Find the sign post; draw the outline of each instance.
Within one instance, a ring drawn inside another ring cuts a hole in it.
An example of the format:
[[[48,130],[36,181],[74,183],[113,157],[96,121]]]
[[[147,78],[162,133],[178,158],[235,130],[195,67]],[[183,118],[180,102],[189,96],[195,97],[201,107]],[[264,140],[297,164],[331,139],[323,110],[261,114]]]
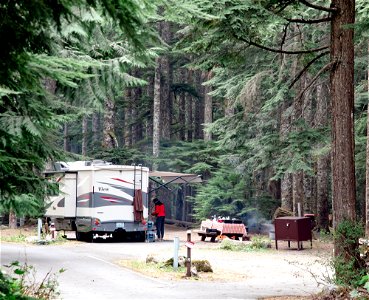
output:
[[[42,223],[42,219],[40,218],[38,218],[38,225],[37,229],[38,235],[38,239],[40,242],[41,238]]]
[[[189,246],[192,244],[193,246],[193,242],[191,242],[191,230],[188,230],[187,233],[187,240],[186,244],[187,250],[187,256],[186,267],[187,265],[186,275],[187,277],[191,277],[191,248],[193,247]]]
[[[178,237],[174,237],[174,251],[173,264],[173,268],[176,269],[178,268],[178,259],[179,243],[179,239]]]

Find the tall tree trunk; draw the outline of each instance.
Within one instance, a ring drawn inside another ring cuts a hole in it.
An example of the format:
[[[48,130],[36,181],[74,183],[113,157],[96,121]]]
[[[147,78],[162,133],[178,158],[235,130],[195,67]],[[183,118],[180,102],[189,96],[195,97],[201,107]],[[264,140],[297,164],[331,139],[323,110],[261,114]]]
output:
[[[234,108],[232,104],[231,105],[231,100],[229,99],[225,99],[224,102],[225,100],[224,107],[225,105],[224,110],[224,116],[227,117],[232,117],[234,114]]]
[[[127,148],[128,147],[132,145],[132,124],[131,126],[132,118],[131,112],[132,102],[132,90],[131,88],[127,88],[125,92],[125,98],[124,117],[124,144]]]
[[[300,212],[302,216],[303,215],[304,209],[304,196],[303,175],[303,171],[299,171],[293,174],[293,185],[292,189],[293,195],[293,211],[295,216],[298,216],[299,210],[300,208]]]
[[[298,216],[299,208],[302,215],[304,211],[304,197],[303,176],[303,172],[299,170],[292,175],[293,179],[292,189],[293,199],[293,211],[295,216]],[[292,118],[291,116],[292,131],[296,132],[301,130],[300,129],[297,123],[302,117],[303,98],[302,97],[295,99],[292,105]],[[293,46],[295,49],[302,38],[302,34],[297,25],[294,25],[293,29],[294,35],[294,44]],[[300,64],[298,57],[294,57],[292,63],[292,68],[291,73],[293,79],[297,73],[297,69]],[[301,78],[299,84],[297,88],[296,93],[297,94],[305,87],[306,73]],[[294,152],[290,154],[295,155]]]
[[[152,138],[153,134],[153,107],[151,104],[150,107],[147,109],[150,111],[147,119],[146,124],[145,138]],[[149,84],[147,85],[146,92],[148,99],[154,99],[154,84],[155,76],[153,73],[151,76],[150,74],[147,80]]]
[[[134,145],[139,141],[140,137],[139,131],[139,127],[138,123],[142,121],[138,119],[138,108],[141,95],[141,91],[139,87],[136,87],[131,89],[131,118],[132,122],[131,129],[131,137],[132,145]],[[136,69],[133,73],[134,78],[135,77],[139,77],[139,73]]]
[[[211,92],[211,86],[209,85],[208,84],[205,88],[204,110],[204,123],[207,124],[211,124],[213,120],[212,111],[213,106],[212,101],[212,96],[208,94]],[[204,132],[204,140],[206,141],[210,141],[212,140],[212,136],[211,133],[206,130]],[[210,71],[207,75],[207,80],[210,80],[212,77],[212,72]]]
[[[120,145],[124,146],[125,144],[124,136],[125,124],[125,119],[124,121],[125,115],[125,100],[124,96],[122,96],[122,99],[119,99],[116,104],[115,126],[115,131],[117,138],[119,146]],[[122,95],[124,95],[125,95],[125,91],[126,90],[122,91]]]
[[[87,142],[88,130],[88,117],[85,115],[84,114],[82,121],[82,155],[85,156],[87,155],[87,146],[88,140]]]
[[[304,197],[304,212],[309,213],[316,214],[316,199],[315,188],[316,184],[314,176],[309,175],[304,172],[303,175]],[[313,125],[313,103],[314,99],[310,91],[306,91],[304,95],[303,100],[302,115],[304,120],[307,127],[311,128]],[[311,75],[310,77],[308,73],[304,78],[305,82],[303,87],[306,88],[311,79]]]
[[[293,204],[292,181],[292,173],[285,173],[281,181],[281,208],[291,211],[293,211]],[[282,140],[286,139],[290,130],[291,122],[290,115],[288,111],[289,109],[288,104],[284,103],[281,108],[280,131],[280,135]]]
[[[11,209],[9,213],[9,228],[14,229],[18,228],[17,227],[17,219],[16,215],[12,209]]]
[[[193,100],[193,98],[191,94],[187,93],[186,94],[186,105],[185,103],[186,108],[185,112],[186,126],[186,141],[192,141],[193,137],[193,109],[192,111],[193,105],[192,106]],[[187,84],[192,86],[193,82],[193,70],[188,70],[187,75]]]
[[[116,137],[115,132],[115,124],[114,120],[115,114],[115,102],[112,100],[107,98],[104,103],[104,113],[103,134],[103,146],[108,149],[111,149],[118,146]]]
[[[185,140],[186,122],[185,124],[186,118],[185,120],[186,104],[186,94],[185,92],[181,92],[179,96],[179,112],[178,116],[179,130],[179,138],[182,142],[183,141]],[[179,72],[179,82],[182,83],[182,84],[186,82],[186,69],[184,68],[180,68]]]
[[[293,211],[295,216],[299,215],[298,214],[298,207],[302,215],[304,211],[304,196],[303,175],[303,171],[299,170],[293,174],[293,188],[292,186],[293,192]],[[295,100],[293,104],[292,123],[292,127],[295,132],[301,130],[297,127],[296,123],[302,116],[302,105],[304,99],[300,98]],[[305,84],[305,81],[303,77],[301,80],[301,85],[300,89],[304,88]]]
[[[353,28],[346,25],[353,25],[355,21],[355,0],[332,0],[331,6],[338,10],[332,14],[331,29],[331,60],[334,64],[331,73],[332,126],[332,166],[333,224],[335,228],[342,221],[346,219],[351,220],[355,220],[355,204],[356,200],[355,189],[354,145],[353,106],[354,108],[354,57]],[[335,246],[336,252],[338,252],[339,247]]]
[[[99,129],[100,131],[99,113],[95,112],[92,117],[92,138],[93,150],[96,150],[100,145],[99,138],[100,140]]]
[[[63,148],[65,152],[68,152],[70,149],[69,141],[68,124],[66,123],[64,123],[63,134]]]
[[[194,86],[196,89],[198,96],[199,97],[195,100],[195,104],[196,108],[195,110],[194,127],[194,138],[197,139],[203,139],[204,137],[203,127],[204,119],[204,89],[202,85],[202,73],[200,70],[196,70],[195,73],[195,77]]]
[[[160,58],[156,58],[155,76],[154,83],[154,99],[153,120],[153,156],[155,157],[159,157],[160,134],[160,124],[161,112],[160,108],[161,96],[161,87],[160,83],[161,79],[160,68]]]
[[[329,181],[330,159],[330,153],[328,153],[318,157],[317,164],[317,176],[316,174],[317,182],[317,227],[321,230],[328,232],[329,230]],[[328,94],[327,88],[326,84],[322,83],[317,86],[317,105],[315,117],[315,127],[324,127],[328,125],[328,117],[330,114]],[[318,148],[324,147],[321,143]]]
[[[162,57],[160,61],[161,81],[161,137],[166,140],[170,140],[171,131],[172,111],[171,112],[172,106],[170,87],[172,82],[171,73],[170,61],[168,53]],[[169,44],[171,43],[171,37],[170,22],[162,22],[161,27],[161,36],[166,43]]]
[[[281,208],[291,211],[293,211],[293,205],[292,182],[292,174],[288,173],[285,173],[282,178],[280,183],[281,193]],[[289,112],[290,108],[289,100],[285,100],[280,109],[280,134],[281,140],[285,140],[288,136],[291,126],[291,117]],[[286,56],[281,54],[281,65],[278,78],[278,82],[286,80],[283,75],[284,71],[286,67]]]
[[[366,237],[369,237],[369,106],[368,104],[367,113],[367,135],[366,156],[366,182],[365,195],[366,205],[365,212],[366,210],[365,217],[365,231]],[[368,95],[369,93],[369,40],[368,43],[368,68],[367,72],[368,80]]]

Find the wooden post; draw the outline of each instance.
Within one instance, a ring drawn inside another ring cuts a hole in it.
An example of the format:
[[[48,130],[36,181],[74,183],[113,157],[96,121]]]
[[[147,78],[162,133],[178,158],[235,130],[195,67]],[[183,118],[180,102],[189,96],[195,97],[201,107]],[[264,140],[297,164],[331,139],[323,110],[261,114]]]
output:
[[[191,277],[191,248],[189,247],[187,247],[187,259],[186,263],[187,267],[186,275],[187,277]],[[187,230],[187,242],[191,242],[191,230]]]

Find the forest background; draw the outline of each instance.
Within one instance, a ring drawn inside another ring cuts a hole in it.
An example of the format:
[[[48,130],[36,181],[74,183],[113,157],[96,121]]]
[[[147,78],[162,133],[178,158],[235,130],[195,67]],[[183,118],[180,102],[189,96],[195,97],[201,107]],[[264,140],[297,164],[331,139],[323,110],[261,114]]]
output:
[[[305,0],[190,0],[180,1],[119,0],[39,1],[9,1],[0,5],[1,20],[0,33],[5,45],[1,48],[0,89],[0,202],[1,210],[10,213],[13,223],[16,215],[40,215],[43,210],[43,196],[47,183],[42,174],[48,161],[78,159],[101,159],[121,164],[141,164],[154,169],[202,174],[205,184],[194,187],[188,186],[162,196],[175,204],[169,216],[186,221],[200,220],[216,214],[246,219],[255,216],[269,220],[278,206],[296,213],[300,204],[304,213],[316,214],[318,229],[329,230],[329,214],[333,216],[334,228],[346,220],[366,224],[369,187],[366,172],[369,159],[367,152],[369,25],[369,4],[364,0],[309,1]]]

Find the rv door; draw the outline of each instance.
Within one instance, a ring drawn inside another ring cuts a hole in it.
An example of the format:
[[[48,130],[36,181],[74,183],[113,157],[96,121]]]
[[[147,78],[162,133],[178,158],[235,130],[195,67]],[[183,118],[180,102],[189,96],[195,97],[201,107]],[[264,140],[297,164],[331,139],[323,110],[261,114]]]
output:
[[[76,207],[77,187],[77,173],[66,173],[65,176],[65,182],[64,191],[65,195],[64,212],[64,217],[75,217],[76,215]]]

